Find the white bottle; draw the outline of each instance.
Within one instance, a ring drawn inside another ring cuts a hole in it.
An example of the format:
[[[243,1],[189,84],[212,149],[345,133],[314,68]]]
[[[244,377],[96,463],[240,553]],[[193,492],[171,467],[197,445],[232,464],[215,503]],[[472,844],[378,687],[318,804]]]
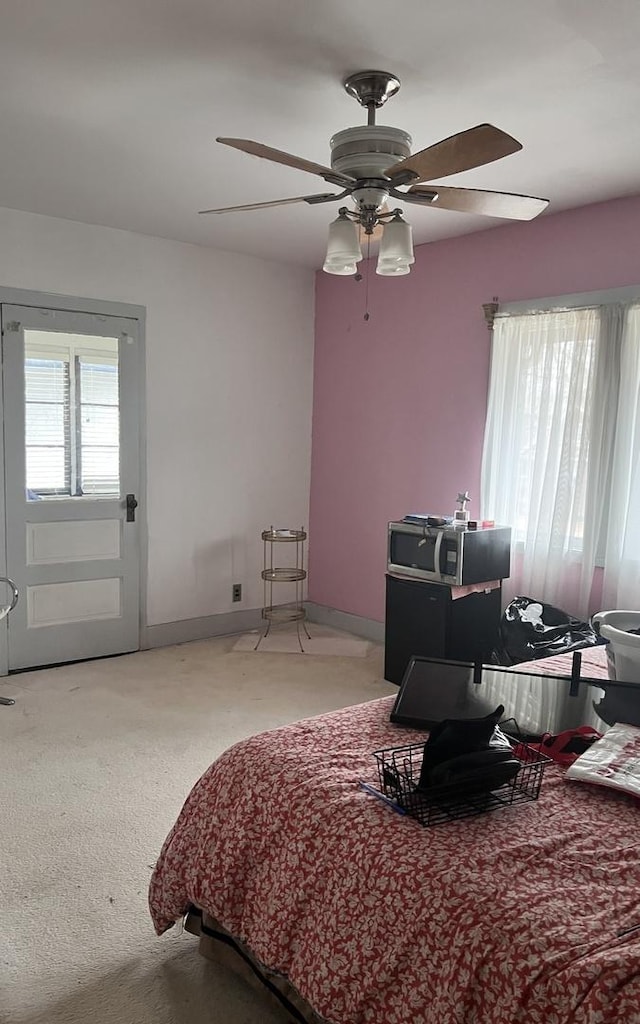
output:
[[[459,529],[466,529],[470,516],[469,510],[466,507],[466,503],[471,500],[468,491],[458,493],[457,503],[461,506],[453,512],[453,527]]]

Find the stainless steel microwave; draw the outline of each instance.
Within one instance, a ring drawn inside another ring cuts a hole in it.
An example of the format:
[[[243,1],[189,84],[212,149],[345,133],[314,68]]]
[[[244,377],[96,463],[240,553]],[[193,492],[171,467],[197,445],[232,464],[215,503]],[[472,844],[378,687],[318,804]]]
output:
[[[449,527],[437,527],[400,521],[388,523],[387,569],[389,573],[415,579],[460,586],[508,578],[510,574],[511,528],[502,526],[479,528],[474,530]]]

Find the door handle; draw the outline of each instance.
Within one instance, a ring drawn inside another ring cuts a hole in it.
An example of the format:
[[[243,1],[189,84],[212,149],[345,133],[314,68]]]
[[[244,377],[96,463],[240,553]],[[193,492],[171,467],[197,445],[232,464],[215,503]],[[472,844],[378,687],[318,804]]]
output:
[[[126,495],[126,522],[135,522],[135,510],[139,506],[134,493],[130,493]]]
[[[5,618],[13,609],[17,604],[19,595],[18,590],[14,582],[9,578],[0,576],[0,583],[6,583],[12,592],[12,597],[10,602],[8,605],[0,606],[0,619]]]
[[[18,601],[19,593],[15,584],[11,578],[0,576],[0,583],[5,583],[12,591],[11,603],[0,607],[0,620],[5,618],[16,605]],[[2,696],[0,699],[0,705],[10,706],[15,704],[15,699]]]

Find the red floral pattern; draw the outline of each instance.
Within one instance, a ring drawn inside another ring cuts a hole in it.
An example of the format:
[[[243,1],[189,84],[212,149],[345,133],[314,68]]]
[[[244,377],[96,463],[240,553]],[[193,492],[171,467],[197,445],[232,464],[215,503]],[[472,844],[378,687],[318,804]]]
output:
[[[392,698],[385,698],[254,736],[224,752],[195,785],[165,843],[150,885],[150,908],[157,933],[167,930],[193,903],[211,914],[251,949],[262,964],[285,975],[319,1014],[335,1024],[526,1024],[640,1024],[640,930],[620,936],[616,933],[640,923],[640,805],[622,794],[566,781],[556,765],[546,769],[540,800],[428,829],[394,812],[358,787],[360,778],[376,784],[373,750],[415,741],[420,734],[388,723]]]
[[[562,654],[518,664],[512,667],[517,671],[526,671],[530,673],[567,676],[571,675],[573,652]],[[580,650],[581,660],[581,675],[586,678],[607,678],[608,673],[607,662],[607,645],[602,644],[589,647]]]

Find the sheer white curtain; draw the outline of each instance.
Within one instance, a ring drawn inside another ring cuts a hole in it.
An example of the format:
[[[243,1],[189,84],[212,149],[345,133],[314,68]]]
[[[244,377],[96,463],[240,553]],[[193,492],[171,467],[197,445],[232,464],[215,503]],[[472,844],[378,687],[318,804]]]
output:
[[[513,526],[514,552],[510,590],[561,606],[582,617],[587,617],[595,567],[605,558],[608,607],[640,607],[640,561],[640,541],[640,395],[640,323],[637,306],[608,305],[498,317],[494,325],[491,378],[482,467],[481,516]],[[623,595],[633,603],[624,604]],[[634,585],[638,595],[632,600]]]
[[[626,310],[622,335],[620,361],[620,383],[612,461],[608,523],[607,527],[603,592],[603,608],[640,610],[640,306],[633,306]]]

